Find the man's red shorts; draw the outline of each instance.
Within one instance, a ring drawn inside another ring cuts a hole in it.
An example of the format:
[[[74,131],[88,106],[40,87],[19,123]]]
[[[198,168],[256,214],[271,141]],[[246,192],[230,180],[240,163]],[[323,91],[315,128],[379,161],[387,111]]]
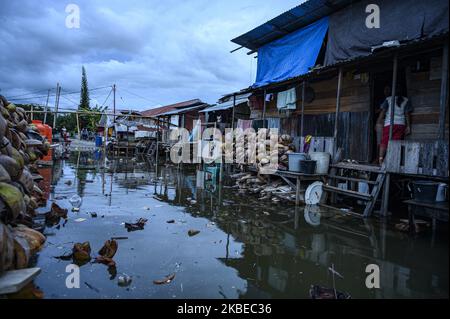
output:
[[[392,140],[401,140],[404,138],[406,126],[404,125],[395,125],[394,123],[393,130]],[[383,131],[381,143],[381,145],[387,148],[389,139],[389,127],[391,126],[384,126]]]

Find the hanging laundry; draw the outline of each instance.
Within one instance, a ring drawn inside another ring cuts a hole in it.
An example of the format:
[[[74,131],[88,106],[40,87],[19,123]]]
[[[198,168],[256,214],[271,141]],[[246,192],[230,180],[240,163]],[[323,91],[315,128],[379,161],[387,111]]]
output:
[[[265,99],[266,102],[269,102],[273,100],[274,96],[272,93],[268,93],[270,94],[266,94]]]
[[[277,98],[277,109],[280,110],[292,110],[296,109],[296,91],[295,86],[294,88],[281,92],[278,93]]]

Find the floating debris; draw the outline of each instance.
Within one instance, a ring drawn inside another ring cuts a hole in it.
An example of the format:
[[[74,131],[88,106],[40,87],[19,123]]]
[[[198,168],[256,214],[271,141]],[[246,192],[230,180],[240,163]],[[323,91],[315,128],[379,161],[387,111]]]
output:
[[[85,242],[83,243],[76,243],[73,248],[73,259],[75,263],[82,264],[89,262],[91,259],[91,255],[90,257],[91,249],[90,244],[89,242]]]
[[[104,257],[113,258],[116,253],[118,248],[118,244],[116,240],[112,239],[111,240],[107,240],[104,245],[99,251],[98,254]]]
[[[175,277],[175,272],[174,274],[168,275],[163,279],[161,280],[154,280],[153,283],[157,285],[166,284],[167,284],[173,281]]]
[[[175,223],[175,220],[172,219],[167,221],[165,222],[170,224],[171,223]]]
[[[192,229],[188,230],[188,235],[191,237],[196,235],[200,233],[200,231],[198,230],[197,230]]]
[[[139,230],[143,230],[145,225],[148,220],[144,218],[139,218],[137,222],[135,223],[124,223],[125,227],[129,232]]]
[[[100,263],[108,266],[109,267],[115,267],[116,265],[115,261],[111,258],[103,256],[97,256],[95,260],[95,263]]]
[[[332,288],[329,288],[316,285],[312,285],[309,292],[311,299],[351,299],[351,295],[349,293],[345,292],[338,291]]]
[[[73,221],[78,222],[82,222],[87,220],[84,218],[78,218]]]
[[[130,285],[132,281],[132,278],[129,276],[125,274],[118,276],[118,285],[122,287],[125,287]]]
[[[100,293],[100,290],[97,288],[93,286],[86,282],[84,282],[85,285],[92,290],[93,290],[98,293]]]

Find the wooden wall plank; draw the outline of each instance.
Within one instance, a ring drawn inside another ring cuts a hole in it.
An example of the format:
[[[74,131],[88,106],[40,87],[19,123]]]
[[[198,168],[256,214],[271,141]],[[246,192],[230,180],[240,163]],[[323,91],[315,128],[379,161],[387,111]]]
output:
[[[416,142],[405,142],[405,157],[404,173],[409,174],[418,174],[419,162],[420,143]]]

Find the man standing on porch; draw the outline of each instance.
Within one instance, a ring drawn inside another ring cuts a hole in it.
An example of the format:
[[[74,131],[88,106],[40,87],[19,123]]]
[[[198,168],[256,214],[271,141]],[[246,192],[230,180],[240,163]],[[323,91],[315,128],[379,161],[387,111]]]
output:
[[[400,88],[397,88],[396,91],[394,115],[392,140],[401,140],[411,133],[411,113],[413,110],[412,106],[408,98],[404,97],[401,93]],[[383,123],[384,119],[384,124],[379,154],[379,164],[381,165],[384,159],[388,145],[389,139],[391,105],[392,97],[388,96],[380,106],[381,111],[379,115],[377,123]]]

